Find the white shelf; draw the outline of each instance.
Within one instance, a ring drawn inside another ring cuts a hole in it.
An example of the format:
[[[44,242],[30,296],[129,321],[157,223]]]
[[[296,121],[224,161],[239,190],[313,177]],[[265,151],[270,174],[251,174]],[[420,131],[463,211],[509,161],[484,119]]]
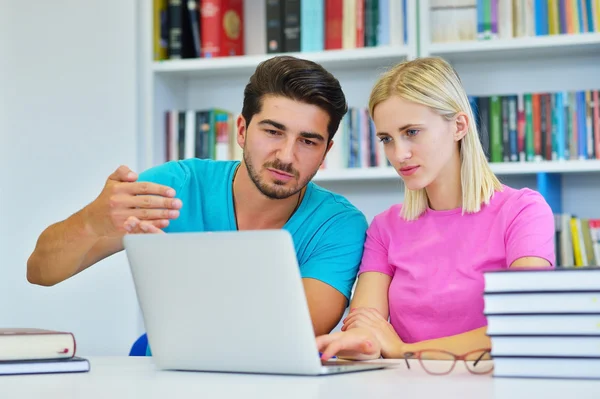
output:
[[[152,62],[152,69],[155,74],[185,77],[227,76],[243,74],[251,74],[259,63],[278,54],[263,54],[261,55],[254,55],[208,58],[156,61]],[[347,69],[366,68],[374,66],[378,68],[382,65],[392,65],[410,56],[408,46],[397,47],[380,46],[376,47],[342,50],[329,50],[321,52],[283,53],[279,55],[289,55],[314,61],[329,69]]]
[[[490,165],[493,171],[498,175],[523,175],[541,173],[574,173],[595,172],[600,173],[600,160],[567,160],[565,161],[520,162],[516,163],[491,163]],[[381,180],[394,179],[400,179],[397,173],[392,167],[373,167],[371,168],[355,168],[328,170],[326,169],[319,171],[313,181],[320,182]]]
[[[483,60],[489,61],[491,56],[495,59],[518,58],[527,59],[552,56],[564,58],[577,55],[582,56],[588,55],[592,56],[600,53],[600,33],[585,33],[583,34],[538,36],[526,37],[511,39],[438,43],[431,43],[428,48],[429,54],[443,57],[450,60],[460,62]]]

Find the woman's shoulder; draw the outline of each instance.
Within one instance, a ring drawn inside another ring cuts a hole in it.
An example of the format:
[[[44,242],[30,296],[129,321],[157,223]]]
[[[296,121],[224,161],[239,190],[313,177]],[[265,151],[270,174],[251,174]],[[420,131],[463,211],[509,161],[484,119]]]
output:
[[[404,220],[401,215],[402,204],[394,204],[385,210],[377,214],[370,223],[370,229],[377,229],[381,231],[385,231],[396,228],[401,224]]]
[[[546,204],[546,201],[542,194],[537,191],[530,188],[515,188],[504,185],[502,191],[497,191],[494,195],[493,201],[501,202],[504,206],[509,204],[519,206],[524,206],[537,203],[542,204]]]
[[[535,213],[547,213],[548,215],[552,215],[552,210],[543,195],[537,191],[530,188],[514,188],[507,186],[503,186],[503,190],[495,193],[492,203],[497,210],[503,212],[509,217],[515,217],[521,214],[527,209],[527,213],[532,211]]]

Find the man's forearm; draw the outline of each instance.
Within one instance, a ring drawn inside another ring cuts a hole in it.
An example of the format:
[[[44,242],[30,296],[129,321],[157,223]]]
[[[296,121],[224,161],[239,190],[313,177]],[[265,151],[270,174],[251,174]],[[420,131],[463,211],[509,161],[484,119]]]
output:
[[[79,271],[81,265],[86,255],[93,246],[98,242],[99,238],[86,227],[82,210],[74,214],[67,219],[49,226],[39,237],[35,249],[29,258],[27,264],[27,280],[32,283],[47,286],[61,282]]]

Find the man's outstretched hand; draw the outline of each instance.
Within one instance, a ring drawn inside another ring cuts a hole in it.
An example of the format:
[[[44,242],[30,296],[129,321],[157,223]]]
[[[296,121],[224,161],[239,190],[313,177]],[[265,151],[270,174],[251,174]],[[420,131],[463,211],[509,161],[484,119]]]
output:
[[[179,217],[179,210],[182,206],[181,200],[175,198],[175,190],[170,187],[154,183],[137,181],[138,176],[126,166],[121,166],[109,176],[102,191],[96,199],[86,207],[84,214],[87,228],[99,237],[120,235],[130,232],[155,232],[168,226],[170,221]],[[131,226],[130,231],[126,226]]]

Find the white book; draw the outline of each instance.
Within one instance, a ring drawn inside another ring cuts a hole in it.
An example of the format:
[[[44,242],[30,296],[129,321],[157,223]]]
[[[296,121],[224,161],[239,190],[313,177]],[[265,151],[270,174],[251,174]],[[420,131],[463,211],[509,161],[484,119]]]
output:
[[[494,368],[493,377],[499,377],[564,378],[592,378],[596,379],[600,378],[600,358],[556,358],[496,357],[494,360]],[[568,393],[564,393],[568,396]]]
[[[600,313],[600,290],[593,292],[562,292],[540,293],[502,293],[484,294],[484,312],[486,315],[491,314],[537,314],[542,313],[546,314],[567,313]]]
[[[403,0],[389,0],[389,21],[388,25],[390,30],[390,46],[402,46],[405,44],[404,31],[404,21]]]
[[[184,146],[185,150],[184,157],[186,159],[195,158],[196,130],[196,119],[194,110],[187,110],[185,116],[185,137]]]
[[[600,358],[600,336],[491,336],[492,357],[499,356],[510,356],[527,357],[531,356],[542,357],[596,357]]]
[[[600,335],[600,314],[525,314],[517,315],[491,314],[486,316],[488,324],[487,327],[487,334],[491,336],[496,335]]]
[[[533,291],[537,292],[552,291],[600,291],[600,267],[591,267],[581,268],[529,269],[506,269],[495,271],[489,271],[484,273],[484,289],[486,293],[518,292]]]

